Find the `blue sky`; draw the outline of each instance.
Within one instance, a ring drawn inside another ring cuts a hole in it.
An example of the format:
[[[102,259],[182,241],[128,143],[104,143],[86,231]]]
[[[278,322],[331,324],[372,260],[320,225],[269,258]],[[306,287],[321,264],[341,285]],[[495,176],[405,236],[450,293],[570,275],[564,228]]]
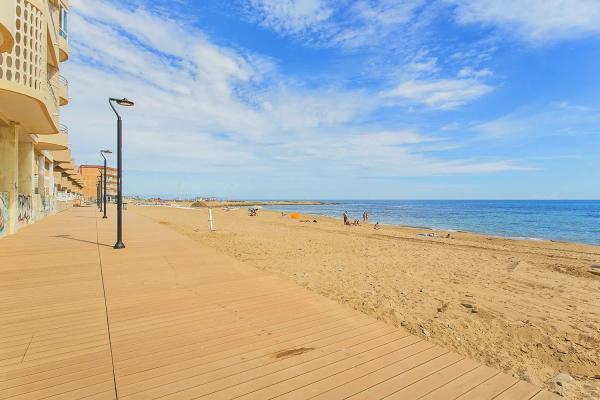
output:
[[[77,163],[99,163],[98,149],[115,147],[115,120],[106,102],[109,96],[126,96],[137,102],[135,107],[123,110],[125,129],[125,190],[127,194],[209,195],[233,198],[400,199],[600,199],[600,13],[599,0],[406,0],[335,0],[202,0],[152,1],[72,0],[70,26],[71,57],[63,71],[70,82],[71,103],[62,111]]]

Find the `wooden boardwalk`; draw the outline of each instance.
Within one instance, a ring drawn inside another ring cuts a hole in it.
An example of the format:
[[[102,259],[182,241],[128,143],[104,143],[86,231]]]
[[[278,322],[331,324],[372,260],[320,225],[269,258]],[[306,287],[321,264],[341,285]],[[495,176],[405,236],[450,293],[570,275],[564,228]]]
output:
[[[199,398],[220,399],[308,399],[554,399],[559,397],[485,366],[308,291],[288,281],[241,264],[130,211],[125,212],[125,250],[114,251],[114,219],[102,220],[95,208],[75,208],[23,229],[19,234],[0,241],[0,399],[115,399],[193,399]]]

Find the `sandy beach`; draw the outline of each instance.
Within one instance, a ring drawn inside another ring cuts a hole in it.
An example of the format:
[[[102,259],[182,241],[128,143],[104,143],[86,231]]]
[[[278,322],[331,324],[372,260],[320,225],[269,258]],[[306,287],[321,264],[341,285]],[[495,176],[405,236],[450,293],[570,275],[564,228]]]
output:
[[[257,217],[249,217],[245,208],[229,211],[213,210],[216,232],[208,232],[207,210],[130,206],[128,211],[142,214],[221,252],[233,256],[251,266],[283,276],[309,289],[394,325],[403,326],[411,332],[490,366],[498,368],[572,399],[600,398],[600,278],[591,267],[600,264],[600,246],[544,241],[510,240],[466,233],[451,233],[452,238],[420,236],[431,232],[445,237],[446,232],[387,225],[376,231],[372,225],[347,227],[334,218],[304,216],[298,221],[277,212],[261,211]]]

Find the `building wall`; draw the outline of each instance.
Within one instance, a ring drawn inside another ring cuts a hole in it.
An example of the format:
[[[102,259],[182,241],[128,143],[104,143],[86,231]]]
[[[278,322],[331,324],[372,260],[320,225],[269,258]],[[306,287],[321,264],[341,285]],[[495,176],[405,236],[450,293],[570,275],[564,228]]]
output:
[[[97,184],[103,171],[103,165],[82,165],[79,170],[84,182],[83,192],[83,196],[86,200],[95,201],[97,200]],[[117,169],[112,167],[107,167],[107,192],[108,200],[111,201],[117,196]]]
[[[16,232],[17,228],[17,213],[18,191],[19,177],[18,173],[19,157],[19,127],[13,122],[8,125],[0,126],[0,195],[3,199],[2,203],[3,209],[1,210],[3,223],[2,236]]]
[[[61,12],[67,12],[68,4],[66,0],[0,0],[0,237],[15,233],[22,227],[54,213],[64,206],[56,204],[59,190],[56,180],[53,151],[67,148],[66,134],[67,130],[60,122],[60,106],[68,103],[65,78],[60,78],[60,63],[68,58],[68,45],[66,32],[61,36],[60,18]],[[76,183],[77,177],[67,177],[68,185],[63,185],[63,193],[69,194],[69,202],[77,197],[80,190]],[[63,131],[61,140],[49,139],[57,136]]]

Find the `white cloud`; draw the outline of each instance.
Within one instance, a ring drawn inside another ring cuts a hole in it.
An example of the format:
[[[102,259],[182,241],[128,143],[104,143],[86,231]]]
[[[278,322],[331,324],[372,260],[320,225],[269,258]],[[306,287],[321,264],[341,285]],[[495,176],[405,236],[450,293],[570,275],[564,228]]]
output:
[[[593,134],[600,135],[600,111],[591,108],[570,104],[566,102],[559,102],[534,106],[524,107],[506,115],[493,120],[475,125],[472,129],[482,134],[484,139],[530,139],[535,137],[562,136],[580,136]]]
[[[457,108],[484,95],[492,90],[492,87],[475,79],[440,79],[436,80],[411,80],[400,83],[397,87],[382,94],[385,98],[397,98],[406,101],[423,104],[431,108],[447,110]]]
[[[401,2],[393,0],[360,0],[356,1],[342,0],[249,0],[250,7],[249,12],[250,17],[256,20],[263,26],[283,34],[294,36],[309,44],[330,47],[342,47],[351,48],[377,45],[385,43],[385,38],[401,29],[408,30],[412,29],[412,22],[420,6],[425,5],[425,0],[406,0]]]
[[[382,177],[422,176],[443,175],[494,173],[518,170],[530,170],[530,168],[510,160],[480,160],[476,159],[460,160],[444,160],[434,156],[430,153],[439,153],[456,148],[456,144],[450,143],[442,138],[420,134],[414,131],[382,131],[376,132],[359,133],[348,136],[345,140],[338,137],[323,137],[317,142],[310,140],[294,140],[281,147],[281,152],[278,158],[287,161],[299,161],[311,164],[317,164],[322,160],[328,160],[338,166],[359,167],[360,174],[369,173]]]
[[[251,5],[256,8],[261,17],[261,23],[265,26],[271,27],[278,31],[285,33],[296,33],[303,32],[328,19],[331,15],[333,11],[323,0],[250,0]]]
[[[464,67],[459,71],[458,76],[460,78],[480,78],[490,76],[494,75],[493,74],[491,70],[486,68],[481,69],[477,70],[470,67]]]
[[[437,43],[427,43],[428,32],[427,28],[442,8],[437,4],[421,0],[398,1],[394,0],[361,0],[357,1],[309,0],[288,0],[280,2],[273,0],[249,0],[251,5],[250,15],[263,26],[285,35],[290,35],[307,44],[329,47],[338,47],[368,54],[376,49],[378,55],[367,55],[367,71],[376,79],[387,81],[386,86],[394,88],[384,92],[383,97],[394,106],[393,98],[412,111],[415,104],[423,104],[433,109],[455,109],[481,97],[494,88],[483,80],[493,75],[491,70],[482,66],[491,51],[488,45],[480,44],[469,51],[460,46],[464,51],[445,58],[438,57],[441,52]],[[448,64],[461,68],[456,78],[448,77]]]
[[[379,131],[381,132],[368,133],[357,135],[351,138],[350,142],[358,147],[382,147],[395,146],[412,145],[433,142],[441,140],[435,137],[428,137],[412,131]]]
[[[456,5],[456,14],[458,22],[466,24],[477,23],[495,26],[510,34],[515,35],[524,40],[536,44],[541,44],[581,37],[588,35],[600,35],[600,2],[596,0],[446,0]]]

